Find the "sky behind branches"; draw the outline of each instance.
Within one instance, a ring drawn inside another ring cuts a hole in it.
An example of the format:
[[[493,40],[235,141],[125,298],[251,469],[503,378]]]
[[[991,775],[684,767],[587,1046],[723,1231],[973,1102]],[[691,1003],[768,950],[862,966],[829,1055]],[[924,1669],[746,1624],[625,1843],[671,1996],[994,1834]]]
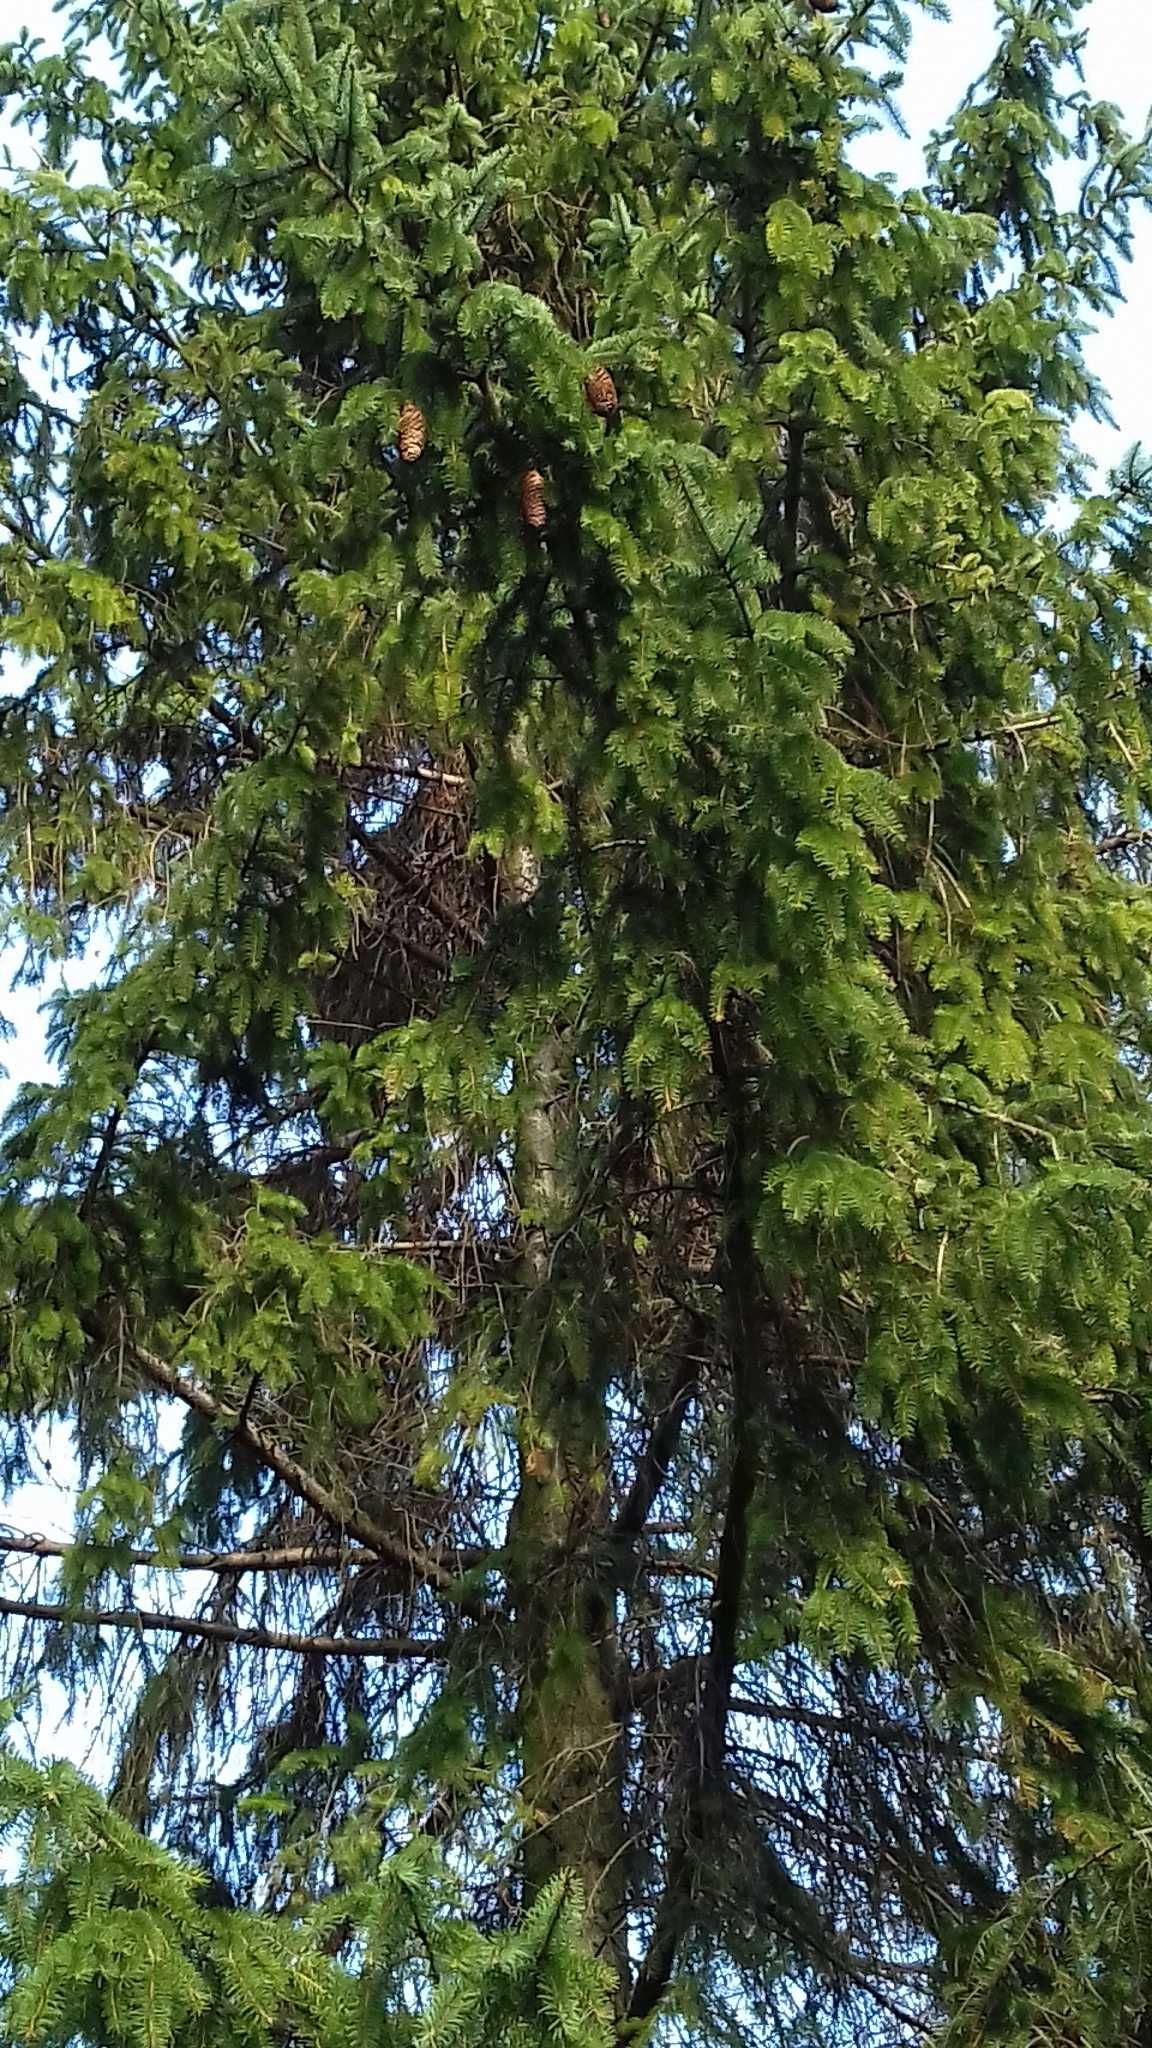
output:
[[[982,73],[995,46],[996,0],[955,0],[951,23],[919,21],[899,103],[909,134],[901,138],[889,129],[865,139],[856,151],[861,167],[872,173],[889,172],[903,185],[916,185],[923,176],[923,145],[934,129],[943,126],[961,94]],[[1087,343],[1090,364],[1111,397],[1114,425],[1084,421],[1078,437],[1085,451],[1101,463],[1113,462],[1134,441],[1152,442],[1152,214],[1136,223],[1133,264],[1125,279],[1126,303]],[[1131,130],[1142,130],[1152,106],[1152,13],[1145,0],[1089,0],[1083,19],[1088,31],[1086,82],[1092,97],[1117,102]],[[49,1076],[44,1044],[43,989],[7,989],[13,966],[0,952],[0,1014],[12,1024],[14,1036],[0,1051],[0,1105],[18,1083]],[[76,1475],[66,1441],[45,1439],[43,1483],[26,1487],[4,1505],[4,1520],[15,1528],[64,1537],[70,1532]],[[83,1762],[99,1763],[100,1739],[81,1713],[70,1715],[63,1700],[57,1698],[39,1745]],[[51,44],[59,37],[59,17],[47,0],[0,0],[0,42],[27,27]],[[69,973],[73,986],[84,980],[92,965],[80,962]],[[15,682],[0,669],[0,689]]]

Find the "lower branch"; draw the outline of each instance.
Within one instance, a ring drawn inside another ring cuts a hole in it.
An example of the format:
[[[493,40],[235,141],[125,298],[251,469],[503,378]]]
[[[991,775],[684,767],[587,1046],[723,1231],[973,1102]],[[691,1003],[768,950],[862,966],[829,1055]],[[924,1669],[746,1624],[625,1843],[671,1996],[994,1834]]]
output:
[[[643,2022],[653,2014],[671,1983],[682,1941],[691,1924],[695,1895],[698,1853],[707,1804],[721,1782],[731,1714],[751,1510],[756,1488],[758,1452],[750,1414],[740,1401],[733,1416],[734,1453],[712,1605],[709,1650],[705,1660],[699,1712],[693,1717],[685,1737],[685,1787],[678,1839],[670,1846],[665,1884],[649,1947],[635,1980],[628,2016],[631,2022]]]
[[[124,1565],[164,1572],[202,1571],[212,1573],[273,1572],[285,1570],[337,1570],[376,1562],[375,1554],[364,1548],[299,1545],[275,1549],[254,1549],[225,1552],[196,1551],[182,1552],[167,1558],[159,1552],[139,1549],[120,1552],[110,1562],[110,1570]],[[42,1559],[62,1559],[87,1548],[82,1537],[71,1544],[41,1536],[4,1533],[0,1535],[0,1555],[21,1555]]]
[[[349,1638],[264,1629],[141,1609],[116,1610],[78,1609],[62,1603],[42,1603],[0,1597],[0,1615],[37,1621],[115,1628],[137,1633],[158,1632],[275,1651],[393,1661],[446,1659],[447,1651],[443,1644],[427,1640],[402,1638]]]

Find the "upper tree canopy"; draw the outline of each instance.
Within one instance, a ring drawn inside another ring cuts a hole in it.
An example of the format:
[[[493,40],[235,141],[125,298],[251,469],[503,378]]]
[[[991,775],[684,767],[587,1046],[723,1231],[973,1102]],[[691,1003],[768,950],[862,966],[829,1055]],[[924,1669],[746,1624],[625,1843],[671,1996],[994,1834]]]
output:
[[[1142,2041],[1149,1615],[1150,1278],[1149,477],[1136,456],[1105,490],[1085,482],[1070,437],[1094,391],[1080,337],[1109,302],[1150,161],[1079,87],[1071,0],[1003,0],[999,49],[910,194],[853,168],[853,140],[883,109],[908,26],[891,0],[596,0],[92,0],[55,56],[11,45],[0,78],[36,161],[0,190],[0,633],[15,661],[0,718],[0,826],[8,923],[30,971],[98,945],[107,968],[58,1014],[59,1084],[21,1092],[2,1142],[3,1439],[13,1480],[45,1414],[73,1424],[84,1470],[75,1548],[10,1544],[8,1674],[26,1680],[31,1650],[109,1698],[119,1735],[111,1803],[3,1766],[2,1812],[39,1814],[25,1886],[0,1916],[21,2043],[595,2042],[681,2017],[695,2043],[903,2041],[959,2000],[958,2040]],[[211,1874],[207,1891],[161,1855],[156,1838]]]

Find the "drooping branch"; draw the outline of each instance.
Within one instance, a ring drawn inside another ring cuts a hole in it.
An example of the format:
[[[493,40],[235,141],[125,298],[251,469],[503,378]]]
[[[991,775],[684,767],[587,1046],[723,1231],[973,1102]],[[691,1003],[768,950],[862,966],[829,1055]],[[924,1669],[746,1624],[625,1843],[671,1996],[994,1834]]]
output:
[[[204,1387],[152,1353],[135,1344],[130,1355],[144,1377],[221,1430],[235,1436],[265,1468],[281,1480],[293,1494],[324,1516],[327,1521],[380,1558],[411,1574],[413,1579],[446,1593],[454,1587],[456,1575],[423,1546],[405,1542],[358,1509],[344,1505],[336,1495],[253,1422],[247,1413],[231,1411]]]
[[[930,1744],[935,1751],[966,1759],[1000,1765],[1003,1756],[993,1747],[947,1735],[911,1720],[900,1721],[860,1701],[850,1711],[834,1712],[791,1700],[758,1699],[733,1693],[728,1705],[731,1719],[750,1718],[800,1729],[831,1738],[851,1737],[894,1749],[918,1749]],[[700,1694],[704,1657],[688,1654],[663,1667],[632,1671],[626,1675],[622,1687],[622,1710],[642,1713],[654,1700],[674,1701]]]
[[[139,1633],[158,1632],[255,1648],[300,1654],[376,1658],[391,1662],[444,1660],[447,1653],[443,1643],[411,1638],[358,1638],[271,1630],[144,1609],[110,1610],[75,1608],[63,1603],[43,1603],[0,1597],[0,1615],[37,1621],[113,1628]]]

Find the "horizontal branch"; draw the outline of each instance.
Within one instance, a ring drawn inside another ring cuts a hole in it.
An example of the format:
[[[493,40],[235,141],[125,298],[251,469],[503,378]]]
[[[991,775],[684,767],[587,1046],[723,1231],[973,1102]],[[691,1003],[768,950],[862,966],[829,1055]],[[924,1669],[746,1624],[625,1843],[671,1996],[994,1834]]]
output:
[[[387,771],[395,780],[417,780],[453,788],[468,788],[472,786],[470,778],[445,769],[395,763]]]
[[[996,1752],[956,1734],[924,1727],[913,1721],[899,1722],[873,1710],[864,1701],[840,1714],[790,1702],[775,1702],[734,1695],[730,1703],[731,1717],[768,1721],[832,1737],[848,1737],[857,1742],[872,1741],[881,1747],[916,1750],[993,1764],[1003,1761]],[[668,1666],[631,1673],[624,1680],[619,1700],[623,1712],[642,1710],[652,1700],[688,1701],[699,1691],[704,1663],[701,1656],[687,1655]]]
[[[155,1354],[133,1345],[131,1354],[140,1372],[157,1386],[245,1445],[265,1468],[275,1474],[292,1492],[380,1559],[394,1564],[442,1593],[453,1587],[457,1576],[422,1546],[405,1543],[358,1509],[343,1506],[340,1498],[241,1412],[233,1413],[199,1383],[188,1378]]]
[[[36,1621],[113,1628],[136,1633],[158,1632],[273,1651],[384,1660],[389,1662],[443,1660],[447,1653],[443,1643],[411,1638],[358,1638],[271,1630],[141,1609],[115,1610],[73,1608],[61,1603],[46,1603],[0,1598],[0,1615]]]
[[[640,1567],[643,1572],[655,1577],[688,1580],[697,1580],[707,1584],[715,1579],[715,1564],[686,1557],[678,1557],[665,1553],[653,1554],[647,1553],[642,1556]]]
[[[757,1718],[834,1736],[849,1736],[857,1742],[870,1738],[887,1747],[920,1747],[930,1738],[923,1729],[873,1717],[862,1711],[856,1715],[835,1714],[788,1703],[780,1703],[734,1697],[730,1705],[733,1717]]]
[[[300,1569],[333,1570],[375,1561],[375,1554],[363,1548],[298,1545],[274,1549],[252,1549],[227,1552],[195,1551],[183,1552],[167,1557],[154,1550],[133,1549],[120,1554],[123,1562],[131,1566],[161,1571],[248,1572],[271,1572]],[[0,1554],[23,1555],[43,1559],[61,1559],[87,1547],[82,1538],[71,1544],[37,1535],[22,1536],[0,1533]]]
[[[1094,850],[1097,857],[1105,857],[1115,852],[1152,848],[1152,830],[1137,828],[1130,828],[1114,832],[1096,842]]]

